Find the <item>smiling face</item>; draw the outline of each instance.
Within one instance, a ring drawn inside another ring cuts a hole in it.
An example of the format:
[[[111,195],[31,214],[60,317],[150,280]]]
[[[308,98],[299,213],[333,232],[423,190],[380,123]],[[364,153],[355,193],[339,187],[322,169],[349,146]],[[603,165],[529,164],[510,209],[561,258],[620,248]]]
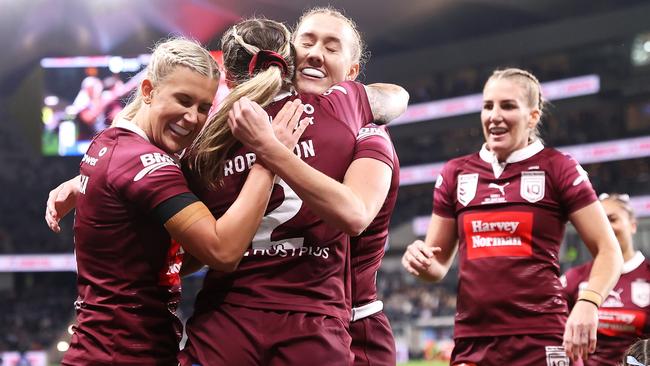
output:
[[[610,198],[601,201],[602,204],[608,219],[618,241],[624,256],[626,260],[630,258],[634,255],[634,249],[632,243],[632,236],[636,233],[637,227],[636,221],[624,207],[622,203],[615,199]]]
[[[218,85],[218,79],[210,78],[183,66],[177,66],[163,80],[156,85],[152,84],[150,80],[146,79],[141,84],[143,98],[148,106],[147,117],[137,122],[138,126],[144,130],[152,143],[168,153],[176,153],[189,146],[201,130],[207,119]]]
[[[297,69],[294,83],[298,91],[308,93],[321,94],[335,84],[347,80],[355,80],[359,72],[359,63],[354,58],[356,40],[354,32],[344,20],[325,13],[316,13],[305,18],[295,32],[294,44],[296,51],[296,61]]]
[[[490,79],[483,90],[483,106],[481,114],[482,127],[488,149],[496,154],[499,161],[503,161],[513,152],[527,146],[533,130],[539,121],[540,111],[531,107],[526,96],[526,90],[520,84],[509,79],[501,78],[497,79]]]

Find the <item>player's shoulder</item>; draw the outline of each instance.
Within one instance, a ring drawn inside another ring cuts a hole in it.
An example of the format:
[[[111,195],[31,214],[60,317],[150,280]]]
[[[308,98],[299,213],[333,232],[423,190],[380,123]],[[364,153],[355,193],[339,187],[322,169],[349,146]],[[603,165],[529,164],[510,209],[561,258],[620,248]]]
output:
[[[357,138],[359,141],[373,136],[377,136],[385,139],[391,141],[387,130],[385,126],[374,124],[376,123],[369,123],[361,128],[358,133]]]
[[[303,102],[310,101],[326,101],[335,99],[339,99],[342,97],[351,97],[359,95],[359,93],[365,93],[365,88],[363,84],[355,81],[344,81],[333,85],[321,94],[307,93],[299,93],[293,97],[299,97]]]
[[[537,157],[540,161],[545,163],[551,166],[565,166],[567,165],[574,166],[579,163],[571,154],[567,152],[563,152],[555,148],[551,147],[544,147],[544,149],[539,153]]]
[[[112,167],[123,167],[127,169],[137,169],[136,178],[167,166],[174,166],[180,170],[180,165],[177,158],[173,154],[169,154],[160,148],[151,143],[147,138],[136,131],[117,127],[111,129],[117,142],[112,153]],[[122,168],[118,169],[123,172]]]

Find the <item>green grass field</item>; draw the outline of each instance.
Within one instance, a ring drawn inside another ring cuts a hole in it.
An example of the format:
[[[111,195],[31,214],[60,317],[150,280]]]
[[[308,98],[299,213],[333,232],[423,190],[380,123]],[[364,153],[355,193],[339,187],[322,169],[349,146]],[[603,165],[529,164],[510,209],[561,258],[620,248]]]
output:
[[[416,360],[405,363],[398,364],[398,366],[448,366],[448,363],[440,361],[421,361]]]

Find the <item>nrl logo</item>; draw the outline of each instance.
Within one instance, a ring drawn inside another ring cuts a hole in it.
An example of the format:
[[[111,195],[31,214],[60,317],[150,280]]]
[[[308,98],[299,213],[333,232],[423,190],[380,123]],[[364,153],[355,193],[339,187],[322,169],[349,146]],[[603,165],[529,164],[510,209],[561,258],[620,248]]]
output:
[[[457,191],[457,199],[463,206],[467,206],[475,197],[478,183],[478,172],[473,174],[462,174],[458,176]]]

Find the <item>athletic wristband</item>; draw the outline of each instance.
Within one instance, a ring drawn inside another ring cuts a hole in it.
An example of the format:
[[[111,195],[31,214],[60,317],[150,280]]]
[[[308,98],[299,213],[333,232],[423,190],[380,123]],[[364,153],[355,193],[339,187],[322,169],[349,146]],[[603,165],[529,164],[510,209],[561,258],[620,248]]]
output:
[[[588,302],[594,305],[598,308],[599,308],[599,305],[593,301],[587,299],[581,298],[576,301],[583,301]]]
[[[593,290],[587,289],[586,289],[579,292],[578,301],[583,300],[583,301],[587,301],[594,304],[595,306],[599,308],[602,302],[602,296],[597,292]]]

